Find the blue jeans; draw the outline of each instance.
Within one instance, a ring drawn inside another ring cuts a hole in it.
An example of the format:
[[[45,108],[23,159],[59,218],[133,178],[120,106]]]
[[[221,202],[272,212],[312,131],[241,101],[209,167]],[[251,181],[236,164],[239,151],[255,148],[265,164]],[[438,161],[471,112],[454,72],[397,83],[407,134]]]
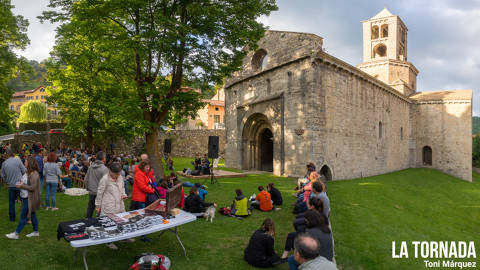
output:
[[[42,173],[40,173],[40,195],[42,194],[44,182],[44,175],[43,177]]]
[[[28,206],[28,198],[26,198],[22,200],[21,215],[19,223],[16,230],[16,233],[19,234],[27,223],[27,218],[29,209]],[[30,219],[31,219],[33,227],[33,231],[38,232],[38,221],[35,212],[32,212],[31,215]]]
[[[63,178],[62,177],[62,182],[65,186],[66,188],[70,188],[71,186],[71,182],[72,182],[71,178],[67,177]]]
[[[56,195],[58,184],[59,183],[55,183],[47,182],[46,185],[46,207],[50,207],[50,195],[52,199],[52,207],[54,208],[56,205]]]
[[[293,255],[292,255],[288,257],[288,261],[289,269],[292,270],[297,270],[300,264],[295,260]]]
[[[14,187],[10,187],[8,188],[9,192],[9,213],[10,221],[15,221],[15,216],[16,218],[15,211],[15,200],[19,197],[20,193],[20,191],[18,188]]]

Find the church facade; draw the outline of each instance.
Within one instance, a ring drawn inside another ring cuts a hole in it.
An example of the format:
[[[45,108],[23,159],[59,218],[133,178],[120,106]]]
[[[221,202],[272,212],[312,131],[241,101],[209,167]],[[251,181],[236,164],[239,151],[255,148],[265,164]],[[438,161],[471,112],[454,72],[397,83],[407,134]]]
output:
[[[363,22],[363,54],[364,62],[354,67],[326,53],[323,49],[323,39],[313,34],[277,31],[268,31],[258,43],[258,49],[248,53],[243,62],[243,69],[227,79],[225,87],[226,166],[241,169],[271,171],[276,175],[301,176],[306,172],[305,165],[309,162],[315,163],[318,171],[329,180],[360,178],[415,167],[431,167],[468,181],[472,180],[472,123],[472,90],[417,92],[416,85],[418,71],[414,65],[407,60],[407,28],[400,18],[385,9],[374,17]]]

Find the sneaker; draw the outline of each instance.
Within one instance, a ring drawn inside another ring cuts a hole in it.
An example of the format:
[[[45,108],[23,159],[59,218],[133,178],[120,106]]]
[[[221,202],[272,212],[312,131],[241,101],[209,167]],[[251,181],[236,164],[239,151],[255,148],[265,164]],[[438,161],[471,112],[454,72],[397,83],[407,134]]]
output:
[[[47,206],[45,209],[46,211],[47,209],[47,211],[51,209],[52,208]]]
[[[5,236],[10,239],[16,240],[20,237],[19,236],[16,232],[11,232],[13,233],[7,234]]]
[[[53,211],[56,211],[60,209],[58,208],[54,207],[50,209]]]
[[[132,243],[136,241],[134,238],[129,238],[131,239],[127,239],[126,241]]]
[[[280,208],[274,208],[274,211],[278,211],[282,209]]]
[[[118,248],[114,243],[110,243],[105,245],[111,249],[116,250],[118,250]]]
[[[31,233],[26,235],[26,237],[30,238],[33,237],[39,237],[39,232],[35,232],[35,231]]]

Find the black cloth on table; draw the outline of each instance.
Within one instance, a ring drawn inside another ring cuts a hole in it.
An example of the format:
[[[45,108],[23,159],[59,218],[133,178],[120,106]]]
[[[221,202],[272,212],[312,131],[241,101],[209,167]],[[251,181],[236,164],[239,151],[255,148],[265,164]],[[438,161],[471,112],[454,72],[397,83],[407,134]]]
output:
[[[86,227],[92,226],[99,225],[97,218],[86,218],[72,221],[62,222],[58,224],[57,231],[57,240],[59,240],[63,237],[67,242],[74,240],[87,239],[88,235],[84,234]],[[82,237],[80,236],[85,235]]]

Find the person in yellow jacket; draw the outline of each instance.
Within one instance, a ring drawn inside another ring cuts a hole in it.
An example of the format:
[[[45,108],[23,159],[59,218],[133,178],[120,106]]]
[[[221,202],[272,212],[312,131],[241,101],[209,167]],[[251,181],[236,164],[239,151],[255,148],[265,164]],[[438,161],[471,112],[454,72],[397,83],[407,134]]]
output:
[[[231,210],[232,209],[231,213],[237,217],[248,217],[251,213],[251,211],[248,206],[248,200],[243,194],[241,189],[236,189],[236,195],[237,195],[234,200],[232,206]]]

